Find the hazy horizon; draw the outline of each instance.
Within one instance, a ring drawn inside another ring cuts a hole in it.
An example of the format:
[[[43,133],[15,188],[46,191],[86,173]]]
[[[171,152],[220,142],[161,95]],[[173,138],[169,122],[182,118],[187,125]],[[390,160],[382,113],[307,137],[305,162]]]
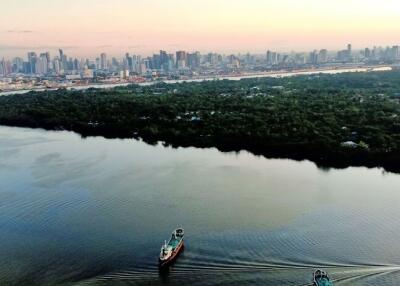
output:
[[[26,56],[26,51],[53,51],[58,48],[63,48],[69,55],[79,57],[92,57],[102,52],[117,56],[127,52],[148,55],[161,49],[169,51],[186,50],[205,52],[212,51],[223,53],[263,53],[268,49],[283,51],[306,51],[325,48],[332,50],[343,49],[347,43],[352,43],[355,50],[365,47],[395,45],[400,43],[400,4],[393,0],[386,0],[382,5],[372,0],[338,0],[332,1],[308,0],[304,1],[284,0],[279,1],[259,0],[185,0],[133,0],[116,0],[112,2],[103,0],[88,0],[84,1],[72,0],[39,0],[35,1],[23,0],[15,0],[0,4],[3,12],[0,21],[0,56]]]

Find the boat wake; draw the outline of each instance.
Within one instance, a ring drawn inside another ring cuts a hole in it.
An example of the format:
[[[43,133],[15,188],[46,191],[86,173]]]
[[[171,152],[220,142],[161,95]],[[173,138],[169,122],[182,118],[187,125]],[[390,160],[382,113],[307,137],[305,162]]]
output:
[[[344,267],[340,265],[336,266],[330,265],[288,265],[268,263],[263,264],[259,263],[210,263],[207,265],[204,263],[182,263],[178,262],[167,270],[161,272],[156,265],[148,265],[144,267],[110,273],[84,281],[76,285],[114,285],[115,282],[118,285],[162,285],[168,283],[181,283],[193,285],[232,285],[240,282],[241,285],[294,285],[301,286],[312,285],[310,278],[314,269],[319,268],[326,269],[333,278],[334,285],[376,285],[377,281],[381,281],[379,285],[397,285],[387,282],[389,281],[400,278],[400,266],[391,266],[349,265]],[[299,281],[304,281],[304,283],[299,283]]]

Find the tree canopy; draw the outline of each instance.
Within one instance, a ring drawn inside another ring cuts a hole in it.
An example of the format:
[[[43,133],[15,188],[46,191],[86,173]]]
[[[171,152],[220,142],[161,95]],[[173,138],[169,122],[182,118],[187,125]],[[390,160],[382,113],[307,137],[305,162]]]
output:
[[[259,78],[236,81],[223,80],[170,84],[161,83],[149,86],[134,85],[107,90],[93,89],[82,91],[58,90],[0,97],[0,124],[13,126],[38,127],[53,130],[72,130],[85,136],[100,135],[107,137],[140,138],[149,143],[162,141],[173,146],[216,147],[223,151],[247,150],[270,157],[280,157],[298,159],[310,159],[323,166],[345,167],[350,165],[381,166],[393,171],[400,171],[400,70],[386,72],[350,73],[331,75],[324,74],[281,78]]]

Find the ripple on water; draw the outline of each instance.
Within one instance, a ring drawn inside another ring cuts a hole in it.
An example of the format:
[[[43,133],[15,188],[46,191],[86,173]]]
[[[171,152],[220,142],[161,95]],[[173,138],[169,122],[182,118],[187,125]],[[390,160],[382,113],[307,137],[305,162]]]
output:
[[[13,285],[65,285],[309,285],[314,268],[325,268],[338,285],[377,285],[382,286],[397,285],[400,280],[400,230],[398,176],[380,174],[379,170],[358,169],[336,170],[321,173],[311,162],[295,162],[288,160],[269,160],[246,154],[223,154],[213,150],[195,148],[174,150],[158,146],[152,147],[140,142],[94,138],[82,140],[74,133],[6,128],[0,127],[0,232],[2,240],[0,247],[0,284]],[[168,272],[158,272],[157,253],[164,236],[175,221],[183,222],[187,232],[186,249]],[[309,202],[316,202],[315,195],[322,200],[321,206]],[[356,178],[369,181],[360,185]]]

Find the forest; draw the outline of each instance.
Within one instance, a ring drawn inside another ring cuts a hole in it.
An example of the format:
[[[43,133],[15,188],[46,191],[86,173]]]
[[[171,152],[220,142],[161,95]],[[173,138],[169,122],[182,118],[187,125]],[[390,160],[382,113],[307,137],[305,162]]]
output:
[[[141,139],[150,144],[160,142],[175,147],[215,147],[222,151],[237,151],[244,150],[271,158],[288,158],[298,160],[308,159],[320,166],[342,168],[350,166],[382,167],[389,171],[400,172],[400,71],[307,75],[293,77],[244,79],[235,81],[221,80],[167,84],[162,82],[146,86],[133,85],[106,90],[94,89],[79,91],[61,89],[56,91],[32,92],[25,94],[0,97],[0,125],[75,131],[83,136],[103,136],[109,138],[130,138]]]

